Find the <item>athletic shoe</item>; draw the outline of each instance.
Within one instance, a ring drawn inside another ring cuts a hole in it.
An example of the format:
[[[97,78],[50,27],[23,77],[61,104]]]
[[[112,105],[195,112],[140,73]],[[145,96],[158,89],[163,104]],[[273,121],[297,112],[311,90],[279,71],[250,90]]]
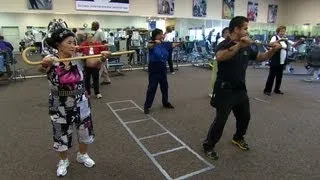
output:
[[[65,176],[67,173],[67,169],[69,165],[69,163],[68,159],[64,160],[60,160],[57,166],[58,167],[57,170],[57,175],[58,177],[63,176]]]
[[[89,157],[87,153],[85,154],[81,154],[79,151],[77,154],[77,159],[76,157],[77,162],[83,164],[87,167],[90,168],[94,166],[95,164],[95,162]]]
[[[284,93],[282,91],[278,90],[279,91],[274,91],[275,94],[278,94],[283,95]]]
[[[169,109],[174,109],[174,106],[170,103],[166,103],[168,104],[164,104],[163,107]]]
[[[150,110],[147,108],[148,109],[144,109],[144,114],[149,114]]]
[[[232,143],[235,145],[236,145],[241,149],[245,151],[248,151],[249,149],[249,147],[245,140],[243,139],[238,140],[232,139]]]
[[[207,157],[212,160],[217,160],[219,157],[218,153],[214,151],[216,150],[212,149],[210,150],[204,150],[204,152]]]
[[[101,99],[102,97],[102,95],[101,94],[97,94],[96,97],[97,99]]]

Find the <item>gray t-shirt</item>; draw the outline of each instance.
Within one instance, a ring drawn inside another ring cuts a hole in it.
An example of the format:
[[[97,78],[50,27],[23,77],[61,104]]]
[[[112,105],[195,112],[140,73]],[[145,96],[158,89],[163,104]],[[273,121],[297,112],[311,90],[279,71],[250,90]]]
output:
[[[139,34],[138,39],[131,39],[131,46],[141,46],[142,38]]]
[[[105,41],[106,39],[105,40],[105,35],[103,31],[100,29],[99,29],[95,32],[94,37],[94,39],[99,42]]]

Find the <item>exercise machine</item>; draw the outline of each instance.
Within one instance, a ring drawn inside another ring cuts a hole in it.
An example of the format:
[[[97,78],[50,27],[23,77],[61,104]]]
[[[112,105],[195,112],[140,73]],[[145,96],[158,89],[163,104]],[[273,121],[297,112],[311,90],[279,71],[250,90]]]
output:
[[[49,22],[47,29],[47,33],[46,34],[42,41],[42,52],[40,52],[43,57],[50,54],[55,54],[56,52],[57,51],[53,48],[47,45],[46,40],[46,39],[51,37],[51,35],[54,31],[58,29],[65,28],[67,29],[68,27],[67,23],[61,19],[55,20],[57,19],[53,19],[53,20]]]
[[[298,70],[294,67],[292,63],[301,61],[302,58],[308,60],[309,52],[307,55],[305,52],[306,45],[304,44],[303,44],[296,48],[293,47],[289,48],[288,54],[286,62],[285,72],[282,74],[287,75],[296,75],[309,76],[313,74],[313,68],[309,68],[311,67],[308,65],[305,66],[302,70]],[[302,61],[303,62],[304,60]]]
[[[252,67],[255,69],[269,69],[269,61],[258,62],[256,61],[252,61]],[[262,41],[256,40],[255,39],[256,44],[253,46],[254,50],[260,52],[258,53],[262,53],[267,52],[268,49],[267,48],[265,45],[263,45]],[[267,44],[266,42],[265,40],[265,44]]]
[[[210,68],[209,62],[210,63],[214,56],[214,54],[209,54],[211,53],[207,51],[206,46],[208,42],[204,39],[204,40],[196,42],[195,43],[195,48],[193,54],[194,59],[192,61],[192,65],[196,67],[206,68]]]
[[[5,69],[5,71],[2,77],[0,77],[0,81],[10,81],[8,82],[20,80],[21,81],[26,79],[25,70],[22,68],[18,68],[17,70],[16,66],[17,62],[13,54],[7,51],[1,51],[0,49],[0,56],[1,62],[2,62]]]
[[[310,51],[310,52],[307,57],[307,67],[308,65],[310,70],[311,68],[312,75],[304,80],[306,82],[320,82],[320,46],[313,46]]]

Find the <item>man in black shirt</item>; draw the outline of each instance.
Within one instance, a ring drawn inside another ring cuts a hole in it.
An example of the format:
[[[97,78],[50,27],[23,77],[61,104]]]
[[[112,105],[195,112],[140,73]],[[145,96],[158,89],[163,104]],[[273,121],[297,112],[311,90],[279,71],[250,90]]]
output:
[[[236,118],[236,131],[231,142],[243,150],[249,150],[248,145],[244,139],[245,134],[249,123],[250,117],[249,101],[245,81],[246,71],[249,60],[254,60],[263,61],[269,59],[277,50],[281,48],[280,44],[277,42],[270,44],[271,49],[265,53],[258,53],[258,51],[253,49],[253,41],[248,36],[248,18],[241,16],[237,16],[232,19],[229,25],[230,37],[219,44],[216,50],[216,59],[218,62],[218,70],[213,97],[214,106],[216,107],[216,117],[211,125],[206,139],[203,145],[205,153],[210,159],[218,159],[218,155],[214,149],[216,143],[218,142],[222,135],[225,124],[231,111],[233,111]]]

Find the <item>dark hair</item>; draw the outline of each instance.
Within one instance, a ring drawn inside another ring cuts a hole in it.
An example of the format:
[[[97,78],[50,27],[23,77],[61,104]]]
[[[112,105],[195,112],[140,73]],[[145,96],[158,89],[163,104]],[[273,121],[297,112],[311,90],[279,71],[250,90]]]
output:
[[[97,30],[98,30],[100,26],[98,22],[97,21],[93,21],[95,22],[92,22],[91,29],[96,31]]]
[[[286,26],[280,25],[282,26],[279,26],[276,30],[277,35],[280,31],[281,30],[286,30]]]
[[[245,22],[249,22],[249,21],[246,17],[242,16],[237,16],[233,18],[232,19],[229,24],[229,30],[231,34],[235,29],[236,27],[241,28]]]
[[[0,40],[4,40],[4,36],[0,36]]]
[[[152,31],[151,37],[152,41],[155,41],[156,40],[156,36],[164,32],[160,29],[156,29]]]
[[[169,26],[168,27],[167,25],[166,30],[167,33],[171,33],[173,30],[173,28]]]
[[[74,33],[78,32],[77,31],[77,28],[73,28],[72,31]]]
[[[229,29],[230,28],[226,27],[222,30],[222,35],[227,31],[229,31]]]
[[[114,34],[112,32],[108,35],[113,36],[114,36]]]
[[[74,33],[67,29],[66,29],[63,28],[55,30],[51,35],[49,39],[48,37],[45,41],[49,46],[55,49],[57,49],[58,43],[59,45],[62,41],[71,36],[71,37],[75,37]]]

